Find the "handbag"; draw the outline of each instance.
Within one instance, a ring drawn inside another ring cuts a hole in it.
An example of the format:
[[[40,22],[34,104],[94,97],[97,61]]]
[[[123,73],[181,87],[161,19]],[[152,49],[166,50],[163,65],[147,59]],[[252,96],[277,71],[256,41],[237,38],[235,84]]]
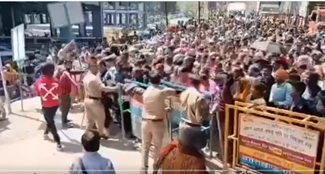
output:
[[[79,164],[81,168],[82,174],[88,174],[86,170],[83,162],[81,158],[79,158]]]

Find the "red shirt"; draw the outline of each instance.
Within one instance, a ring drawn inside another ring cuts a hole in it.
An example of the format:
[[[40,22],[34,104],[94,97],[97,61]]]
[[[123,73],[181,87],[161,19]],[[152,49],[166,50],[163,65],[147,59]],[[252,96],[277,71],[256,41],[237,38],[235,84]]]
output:
[[[59,77],[60,89],[61,94],[68,95],[70,95],[71,91],[72,83],[69,77],[70,75],[71,74],[67,71],[64,71],[60,78]]]
[[[43,76],[38,80],[37,80],[35,84],[36,94],[41,97],[42,107],[50,108],[51,107],[59,106],[59,89],[60,89],[58,81],[56,79],[47,77],[48,76]]]

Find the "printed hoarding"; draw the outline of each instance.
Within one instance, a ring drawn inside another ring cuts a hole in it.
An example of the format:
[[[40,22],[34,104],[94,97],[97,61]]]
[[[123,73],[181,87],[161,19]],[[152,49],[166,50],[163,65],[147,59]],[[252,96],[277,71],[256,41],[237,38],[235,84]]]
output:
[[[240,115],[239,136],[239,146],[238,150],[239,159],[239,163],[255,170],[261,171],[264,173],[293,173],[310,174],[314,173],[319,137],[319,132],[284,123],[249,115],[242,114]]]

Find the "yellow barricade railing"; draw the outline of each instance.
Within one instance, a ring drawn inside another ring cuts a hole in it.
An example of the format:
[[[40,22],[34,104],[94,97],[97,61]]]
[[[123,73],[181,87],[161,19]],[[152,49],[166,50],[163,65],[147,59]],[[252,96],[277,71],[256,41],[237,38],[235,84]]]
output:
[[[223,162],[225,170],[229,167],[243,171],[251,171],[253,170],[264,173],[296,173],[309,174],[316,173],[323,174],[325,159],[325,141],[324,137],[325,123],[325,119],[313,116],[265,106],[257,106],[246,103],[236,102],[235,105],[226,105],[225,119],[224,148]]]

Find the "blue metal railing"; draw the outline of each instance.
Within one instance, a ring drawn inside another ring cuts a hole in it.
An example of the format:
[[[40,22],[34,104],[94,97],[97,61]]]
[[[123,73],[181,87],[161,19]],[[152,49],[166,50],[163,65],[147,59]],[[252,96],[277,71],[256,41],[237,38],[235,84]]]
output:
[[[142,103],[138,100],[142,100],[142,94],[136,94],[132,93],[130,97],[128,97],[130,100],[126,102],[131,102],[130,103],[130,108],[123,108],[123,103],[127,101],[125,101],[121,100],[122,96],[120,94],[119,99],[119,104],[121,111],[122,116],[123,118],[123,114],[127,112],[131,114],[132,122],[132,127],[134,135],[139,139],[141,139],[141,135],[142,109]],[[180,102],[179,99],[179,98],[175,97],[173,98],[169,98],[167,102],[169,111],[168,112],[169,116],[167,116],[170,132],[170,138],[173,139],[177,139],[179,136],[178,131],[179,133],[179,125],[186,120],[186,113],[184,113],[180,107],[176,108],[174,103],[172,102]],[[162,82],[161,83],[161,87],[167,87],[183,91],[187,88],[186,87],[179,85],[174,84],[170,82],[164,81]],[[150,85],[134,81],[126,80],[127,83],[132,83],[141,88],[146,89]],[[202,131],[209,131],[210,127],[209,123],[205,123],[201,128]],[[182,106],[180,105],[182,104],[178,103],[178,106]]]

